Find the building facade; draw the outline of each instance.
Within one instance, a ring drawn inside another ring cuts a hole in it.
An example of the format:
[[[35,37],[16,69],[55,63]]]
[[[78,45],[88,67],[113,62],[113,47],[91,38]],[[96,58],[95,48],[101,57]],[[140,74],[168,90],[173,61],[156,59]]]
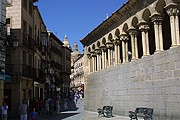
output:
[[[6,72],[11,75],[13,80],[10,82],[6,82],[5,86],[4,87],[4,102],[5,100],[9,107],[9,115],[16,116],[18,115],[18,107],[23,98],[24,99],[28,102],[28,101],[33,99],[33,95],[34,93],[33,88],[34,84],[34,56],[35,42],[33,30],[34,24],[34,20],[33,3],[37,1],[31,0],[26,0],[28,1],[20,0],[15,0],[13,1],[8,1],[6,8],[6,16],[7,36],[8,44],[6,51]]]
[[[68,93],[70,90],[70,83],[71,67],[71,54],[72,50],[69,42],[68,41],[67,36],[65,36],[64,39],[63,44],[64,42],[63,49],[63,53],[62,51],[63,57],[63,59],[62,63],[63,61],[62,65],[63,63],[62,70],[63,71],[62,76],[63,82],[61,92],[66,93]]]
[[[6,54],[5,69],[6,73],[12,77],[12,81],[7,81],[1,89],[5,89],[2,92],[3,97],[9,107],[9,116],[13,117],[18,116],[18,110],[19,106],[23,99],[25,99],[30,109],[32,108],[33,102],[35,99],[39,99],[44,100],[50,97],[53,97],[57,91],[57,90],[64,89],[64,85],[66,87],[68,92],[70,77],[70,66],[71,48],[64,46],[64,44],[56,35],[51,32],[47,31],[46,27],[37,6],[34,6],[34,4],[37,0],[11,0],[7,2],[6,11],[7,11],[6,16],[7,40],[8,44],[6,47]]]
[[[153,117],[157,120],[178,120],[180,117],[177,111],[180,104],[178,99],[180,86],[179,76],[180,72],[179,69],[180,55],[179,20],[180,20],[179,16],[180,0],[146,0],[142,1],[138,0],[128,0],[128,2],[121,7],[107,19],[80,41],[85,46],[84,57],[85,86],[85,109],[94,111],[99,107],[106,105],[114,105],[113,110],[114,114],[118,114],[128,116],[128,111],[133,110],[137,107],[150,107],[154,109]]]
[[[76,89],[76,91],[83,92],[84,94],[84,77],[83,62],[83,55],[82,53],[74,63],[74,77],[72,78],[75,78],[71,81],[73,85]]]
[[[4,94],[4,83],[5,79],[3,77],[3,73],[5,73],[5,58],[6,42],[6,25],[5,27],[6,19],[6,0],[0,0],[0,72],[1,70],[0,79],[0,105],[2,105]]]

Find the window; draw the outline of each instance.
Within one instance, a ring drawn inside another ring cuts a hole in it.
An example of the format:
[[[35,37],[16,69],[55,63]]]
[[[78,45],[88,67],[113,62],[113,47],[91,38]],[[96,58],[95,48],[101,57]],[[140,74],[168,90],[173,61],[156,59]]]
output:
[[[26,34],[27,32],[27,22],[25,21],[23,21],[23,33]]]
[[[6,0],[6,5],[8,6],[12,6],[12,0]]]

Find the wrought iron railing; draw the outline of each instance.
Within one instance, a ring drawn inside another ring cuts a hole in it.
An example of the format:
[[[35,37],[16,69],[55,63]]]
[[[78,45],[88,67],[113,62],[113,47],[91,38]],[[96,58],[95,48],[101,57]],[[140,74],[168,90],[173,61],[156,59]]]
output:
[[[35,47],[36,44],[34,39],[30,36],[27,34],[23,34],[23,45],[30,49],[34,51]]]
[[[0,40],[5,39],[6,39],[6,24],[1,22],[0,23]]]

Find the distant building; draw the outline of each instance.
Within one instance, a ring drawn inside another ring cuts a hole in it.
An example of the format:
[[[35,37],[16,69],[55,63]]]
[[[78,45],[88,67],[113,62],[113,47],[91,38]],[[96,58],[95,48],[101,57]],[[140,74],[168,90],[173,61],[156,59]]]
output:
[[[83,61],[83,54],[81,54],[76,60],[74,63],[74,75],[73,73],[74,76],[72,81],[71,82],[78,91],[84,91],[84,76]]]
[[[64,39],[63,44],[64,42],[62,53],[63,59],[62,68],[63,66],[62,71],[62,76],[63,82],[62,86],[61,91],[65,93],[68,93],[70,89],[70,83],[71,79],[70,81],[71,69],[71,54],[72,50],[69,42],[68,41],[67,37],[65,34]]]
[[[83,67],[83,61],[82,57],[83,59],[83,54],[81,54],[78,50],[78,46],[75,42],[74,44],[74,48],[72,53],[71,54],[71,87],[74,91],[76,88],[76,90],[81,89],[82,86],[84,86],[84,79],[83,74],[84,76]]]

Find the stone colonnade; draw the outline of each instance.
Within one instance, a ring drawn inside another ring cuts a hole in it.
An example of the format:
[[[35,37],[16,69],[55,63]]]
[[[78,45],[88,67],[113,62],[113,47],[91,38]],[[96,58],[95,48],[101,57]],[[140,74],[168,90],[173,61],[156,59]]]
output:
[[[138,38],[138,34],[140,34],[142,43],[142,57],[144,57],[150,55],[150,49],[149,34],[150,28],[152,31],[152,29],[147,21],[141,21],[137,24],[138,28],[136,28],[132,26],[128,29],[120,34],[118,35],[114,35],[114,37],[110,39],[108,38],[105,43],[101,43],[99,46],[94,49],[90,46],[94,45],[92,44],[86,47],[88,48],[92,48],[85,54],[87,54],[89,62],[88,61],[89,71],[90,73],[111,67],[117,65],[121,63],[127,63],[129,59],[130,55],[132,61],[136,60],[140,58],[138,54],[139,53],[138,44],[139,40],[140,42],[140,38]],[[167,5],[163,8],[165,9],[170,20],[170,30],[171,40],[171,44],[169,49],[180,45],[179,26],[179,10],[177,4],[172,3],[172,4]],[[163,34],[163,27],[162,25],[163,19],[161,14],[156,12],[149,16],[150,22],[154,23],[153,24],[154,31],[155,51],[153,52],[160,52],[164,50],[163,48],[163,44],[167,44],[162,42],[164,41]],[[130,48],[127,44],[131,44]],[[110,34],[112,33],[107,33]]]

